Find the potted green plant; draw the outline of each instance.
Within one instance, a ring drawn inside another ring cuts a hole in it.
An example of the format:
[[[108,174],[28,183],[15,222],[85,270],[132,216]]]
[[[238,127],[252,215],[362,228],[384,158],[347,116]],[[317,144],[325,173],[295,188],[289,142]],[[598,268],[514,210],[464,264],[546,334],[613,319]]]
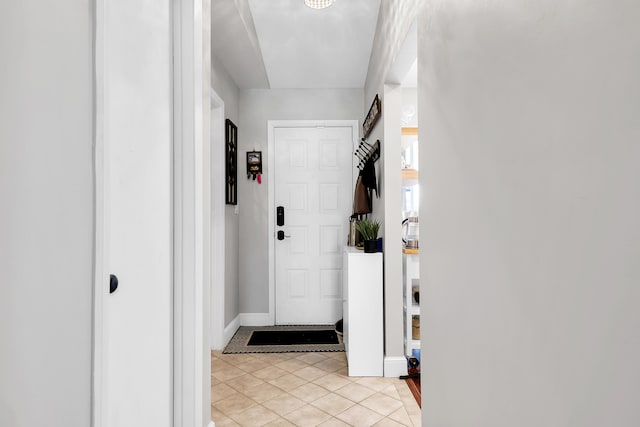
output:
[[[378,233],[380,226],[380,222],[376,220],[363,219],[357,222],[356,227],[362,238],[364,242],[364,253],[376,253],[376,242]]]

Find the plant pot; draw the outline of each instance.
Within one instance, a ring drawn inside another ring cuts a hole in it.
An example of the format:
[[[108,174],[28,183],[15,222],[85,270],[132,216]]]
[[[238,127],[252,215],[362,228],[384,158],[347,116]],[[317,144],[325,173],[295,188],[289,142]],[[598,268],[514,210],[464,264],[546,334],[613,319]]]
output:
[[[367,253],[376,253],[377,251],[377,241],[375,240],[365,240],[364,243],[364,252]]]

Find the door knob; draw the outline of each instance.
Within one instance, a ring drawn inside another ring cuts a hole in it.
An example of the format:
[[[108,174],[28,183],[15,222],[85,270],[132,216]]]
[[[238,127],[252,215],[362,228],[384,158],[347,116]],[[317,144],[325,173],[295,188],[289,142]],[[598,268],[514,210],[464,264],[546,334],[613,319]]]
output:
[[[277,232],[277,239],[280,240],[284,240],[285,238],[289,238],[292,236],[288,235],[285,235],[284,231],[281,230]]]
[[[117,290],[119,283],[118,279],[116,275],[111,274],[110,277],[110,289],[109,293],[111,294],[115,292]]]

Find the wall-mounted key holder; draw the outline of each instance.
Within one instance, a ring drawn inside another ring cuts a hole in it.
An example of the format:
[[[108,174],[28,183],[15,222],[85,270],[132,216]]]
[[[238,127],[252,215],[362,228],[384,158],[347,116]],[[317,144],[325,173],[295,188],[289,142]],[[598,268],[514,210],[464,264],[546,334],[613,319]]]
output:
[[[250,151],[246,153],[247,169],[247,178],[250,179],[256,180],[257,177],[260,182],[260,176],[262,173],[262,151]]]

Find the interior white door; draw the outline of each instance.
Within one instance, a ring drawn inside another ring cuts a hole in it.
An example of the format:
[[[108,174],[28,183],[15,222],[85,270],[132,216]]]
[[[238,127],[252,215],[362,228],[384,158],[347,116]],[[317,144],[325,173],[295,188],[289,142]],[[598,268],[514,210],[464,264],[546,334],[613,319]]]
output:
[[[98,62],[98,73],[103,76],[104,92],[98,100],[104,115],[105,185],[105,272],[116,275],[119,282],[118,289],[105,297],[103,362],[105,370],[102,425],[110,427],[145,426],[171,426],[173,408],[172,375],[172,203],[171,195],[172,121],[171,2],[125,1],[102,2],[104,62]]]
[[[284,208],[284,225],[275,227],[276,233],[282,231],[286,237],[281,240],[275,239],[276,324],[332,324],[342,317],[342,248],[347,239],[347,226],[352,206],[352,173],[353,127],[320,127],[316,128],[280,127],[274,129],[275,159],[274,183],[275,205]]]

